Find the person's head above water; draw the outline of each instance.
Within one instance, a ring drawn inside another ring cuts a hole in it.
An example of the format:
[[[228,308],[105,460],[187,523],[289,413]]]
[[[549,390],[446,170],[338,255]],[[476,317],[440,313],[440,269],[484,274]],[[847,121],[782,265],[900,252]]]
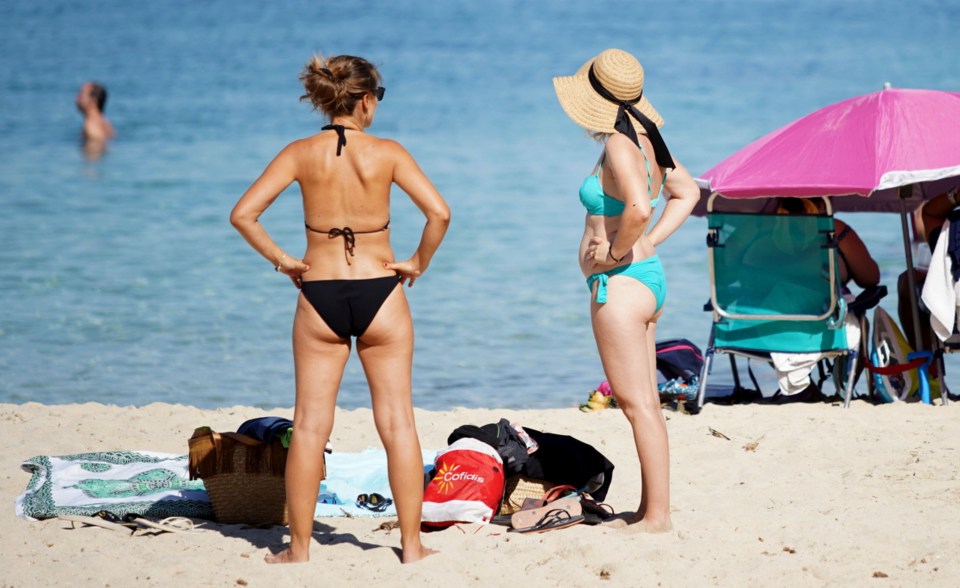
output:
[[[314,109],[320,111],[332,120],[338,116],[351,116],[357,105],[368,94],[379,100],[383,98],[383,89],[380,85],[381,77],[375,66],[363,58],[346,55],[325,58],[316,54],[305,66],[300,76],[306,92],[300,99],[310,101]]]
[[[76,99],[77,106],[82,111],[86,111],[87,107],[94,106],[101,114],[104,110],[107,99],[107,90],[103,85],[96,82],[86,82],[81,86]]]

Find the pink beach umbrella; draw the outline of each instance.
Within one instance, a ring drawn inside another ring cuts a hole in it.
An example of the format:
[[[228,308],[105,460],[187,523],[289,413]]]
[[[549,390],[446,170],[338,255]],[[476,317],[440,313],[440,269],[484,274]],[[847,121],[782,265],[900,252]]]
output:
[[[704,173],[698,180],[703,196],[693,214],[705,215],[708,196],[716,194],[725,198],[716,208],[732,211],[760,211],[770,204],[772,196],[808,197],[828,196],[834,211],[897,212],[901,214],[907,268],[913,268],[906,214],[924,201],[960,184],[960,93],[917,89],[885,89],[880,91],[842,101],[813,112],[753,142]],[[911,304],[916,308],[912,287]]]

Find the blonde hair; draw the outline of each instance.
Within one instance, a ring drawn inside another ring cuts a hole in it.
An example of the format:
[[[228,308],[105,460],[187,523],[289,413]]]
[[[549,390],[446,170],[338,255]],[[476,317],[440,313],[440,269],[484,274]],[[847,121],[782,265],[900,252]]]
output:
[[[596,131],[590,130],[585,130],[586,134],[591,138],[600,144],[604,144],[608,138],[613,134],[609,132]]]
[[[345,55],[326,58],[316,53],[307,63],[299,76],[304,86],[306,93],[300,97],[300,101],[309,100],[315,110],[319,110],[331,119],[336,116],[352,114],[358,101],[366,94],[375,92],[380,84],[381,77],[375,66],[363,58]]]

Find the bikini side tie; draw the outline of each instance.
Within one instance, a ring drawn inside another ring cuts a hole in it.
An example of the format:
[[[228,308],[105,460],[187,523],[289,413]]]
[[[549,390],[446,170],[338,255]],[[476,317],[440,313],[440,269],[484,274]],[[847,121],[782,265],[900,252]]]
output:
[[[597,282],[596,303],[603,304],[607,302],[607,288],[609,276],[605,273],[601,273],[597,275]]]
[[[592,64],[588,73],[589,81],[594,90],[603,98],[619,106],[614,125],[616,131],[625,135],[639,147],[639,142],[634,128],[629,119],[630,115],[637,120],[645,130],[654,148],[656,161],[660,167],[675,169],[674,161],[655,123],[633,106],[642,99],[642,92],[633,100],[622,100],[616,97],[599,82],[595,76]]]

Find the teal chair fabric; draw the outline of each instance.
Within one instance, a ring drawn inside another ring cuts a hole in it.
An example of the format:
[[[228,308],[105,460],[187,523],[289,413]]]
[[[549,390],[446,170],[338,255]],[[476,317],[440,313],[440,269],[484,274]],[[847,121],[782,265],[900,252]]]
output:
[[[737,389],[740,384],[733,355],[768,361],[770,352],[797,353],[820,352],[826,357],[855,357],[859,341],[848,345],[844,324],[845,302],[841,298],[833,215],[770,214],[709,212],[708,217],[708,247],[711,299],[708,309],[712,311],[711,333],[705,356],[698,407],[702,407],[706,384],[715,354],[730,354]],[[847,377],[852,371],[842,366],[833,377],[838,391],[845,393],[848,403],[853,379]]]
[[[832,241],[833,217],[828,215],[795,215],[712,213],[709,217],[709,227],[714,237],[711,244],[711,299],[717,314],[714,331],[714,346],[741,348],[767,352],[813,352],[847,349],[845,331],[837,326],[843,306],[839,294],[835,248]]]

